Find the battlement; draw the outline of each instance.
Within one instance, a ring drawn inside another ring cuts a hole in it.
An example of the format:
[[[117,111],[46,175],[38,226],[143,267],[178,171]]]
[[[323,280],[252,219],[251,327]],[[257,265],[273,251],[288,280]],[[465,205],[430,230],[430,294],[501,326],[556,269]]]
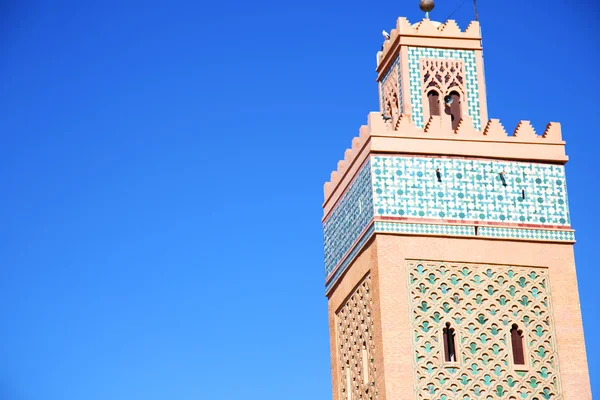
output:
[[[398,46],[421,46],[428,47],[432,44],[431,40],[435,39],[435,46],[439,48],[464,49],[477,50],[481,50],[481,34],[479,22],[473,20],[463,32],[454,20],[449,20],[444,23],[424,19],[415,24],[411,24],[406,17],[400,17],[397,21],[396,28],[391,30],[389,39],[385,40],[381,51],[378,55],[378,64],[377,71],[380,75],[387,69],[387,65],[392,61],[397,52]]]
[[[565,151],[565,143],[562,139],[561,127],[560,123],[552,122],[547,125],[542,135],[538,135],[529,121],[520,121],[512,135],[508,134],[504,127],[498,119],[490,119],[482,131],[475,130],[469,117],[463,118],[454,132],[450,127],[448,119],[437,116],[431,117],[423,129],[416,127],[408,114],[402,114],[394,126],[382,118],[381,113],[369,113],[367,125],[360,126],[358,137],[353,138],[351,148],[346,150],[343,159],[338,162],[337,169],[331,173],[330,181],[324,184],[324,216],[328,214],[369,154],[411,154],[416,155],[465,157],[520,161],[531,161],[564,164],[568,161]]]

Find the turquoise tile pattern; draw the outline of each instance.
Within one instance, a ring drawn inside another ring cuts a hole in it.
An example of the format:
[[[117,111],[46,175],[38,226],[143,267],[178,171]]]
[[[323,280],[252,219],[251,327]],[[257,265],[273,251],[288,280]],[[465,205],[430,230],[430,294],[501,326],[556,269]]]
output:
[[[462,236],[475,236],[475,229],[473,226],[463,225],[447,225],[425,224],[416,224],[393,222],[387,222],[377,221],[375,224],[375,231],[383,233],[395,233],[418,234],[443,235]]]
[[[410,95],[413,120],[416,126],[422,128],[425,123],[423,114],[421,69],[420,64],[420,59],[424,58],[433,59],[445,59],[462,60],[465,70],[465,82],[467,94],[468,110],[468,114],[471,118],[475,129],[481,130],[481,124],[479,94],[479,83],[477,77],[477,72],[475,51],[471,50],[459,50],[432,48],[416,47],[408,47],[408,61],[410,88]]]
[[[345,270],[352,262],[356,256],[362,249],[365,244],[373,235],[375,231],[375,227],[374,224],[371,224],[360,238],[356,244],[352,249],[348,255],[342,262],[339,266],[333,273],[333,274],[326,284],[326,293],[334,285],[337,280]]]
[[[367,226],[373,218],[373,196],[370,166],[370,162],[367,162],[358,173],[356,178],[351,184],[348,190],[340,200],[329,217],[324,223],[325,264],[326,275],[329,275],[337,264],[342,260],[348,251],[350,251],[360,234]]]
[[[517,239],[551,241],[575,241],[575,236],[573,231],[553,230],[529,229],[498,227],[480,227],[478,230],[478,236],[494,238],[504,238]]]
[[[471,221],[544,225],[570,226],[564,166],[543,164],[480,160],[391,156],[373,156],[371,160],[373,174],[374,206],[376,216],[401,217]],[[501,171],[505,177],[502,183]]]
[[[574,233],[570,229],[570,225],[564,167],[559,165],[483,160],[373,155],[365,164],[324,223],[325,271],[328,291],[373,234],[378,233],[417,234],[480,237],[523,240],[574,241]],[[508,226],[479,226],[475,233],[475,222],[498,224],[521,224],[519,228]],[[394,217],[411,219],[393,221]]]

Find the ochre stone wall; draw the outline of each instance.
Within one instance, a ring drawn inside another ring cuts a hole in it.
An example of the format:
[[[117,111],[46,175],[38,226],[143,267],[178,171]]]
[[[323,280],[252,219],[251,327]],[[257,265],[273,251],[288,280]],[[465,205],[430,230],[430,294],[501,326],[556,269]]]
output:
[[[416,387],[423,387],[415,380],[414,319],[411,309],[413,303],[411,289],[408,278],[412,272],[412,261],[451,260],[451,265],[476,264],[487,266],[495,276],[504,275],[508,278],[508,267],[513,267],[517,275],[516,282],[506,283],[503,293],[496,292],[493,298],[498,299],[501,294],[509,298],[511,285],[518,285],[524,271],[535,271],[546,280],[546,289],[541,288],[540,278],[525,283],[530,286],[534,281],[540,293],[549,293],[546,297],[551,298],[546,313],[554,319],[554,342],[553,346],[560,369],[560,377],[556,373],[564,400],[590,400],[591,396],[573,252],[572,244],[542,243],[435,237],[426,237],[377,234],[375,239],[377,280],[372,280],[373,290],[377,289],[378,309],[381,325],[381,337],[383,349],[382,367],[385,373],[385,399],[417,399]],[[536,303],[524,306],[517,301],[511,301],[511,311],[522,317],[529,314],[533,321]],[[486,381],[483,371],[470,384],[472,388],[477,383],[483,388]],[[540,319],[530,323],[532,331],[528,335],[536,335],[535,331]],[[543,374],[541,367],[548,368],[548,373],[556,371],[540,363],[540,370],[534,372]],[[530,351],[539,350],[539,345],[549,336],[544,333],[542,342]],[[502,373],[506,383],[501,384],[508,386],[508,374]],[[440,399],[436,395],[419,398]],[[509,399],[508,395],[500,397],[493,395],[498,398]],[[491,328],[491,324],[487,321],[484,326]],[[521,297],[525,294],[519,286]],[[352,273],[353,263],[347,274]],[[481,269],[477,266],[472,274]],[[470,323],[465,319],[467,328]],[[472,400],[479,398],[471,395]],[[375,347],[380,346],[376,340]],[[484,316],[489,320],[491,316]]]

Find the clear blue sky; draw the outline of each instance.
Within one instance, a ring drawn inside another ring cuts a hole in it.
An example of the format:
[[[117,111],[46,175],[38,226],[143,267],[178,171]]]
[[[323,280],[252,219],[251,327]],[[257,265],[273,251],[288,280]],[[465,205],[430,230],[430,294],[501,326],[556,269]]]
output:
[[[367,115],[378,107],[374,67],[382,29],[392,29],[397,15],[419,20],[418,1],[375,2],[337,1],[286,1],[144,2],[26,1],[0,1],[0,186],[0,400],[259,399],[263,400],[330,399],[329,345],[321,225],[322,186]],[[598,77],[598,6],[589,1],[530,0],[526,9],[521,0],[480,2],[490,117],[500,118],[509,131],[522,119],[529,119],[540,132],[548,121],[561,121],[570,159],[567,169],[572,221],[577,232],[576,257],[591,379],[600,397],[600,297],[597,255],[599,178]],[[462,0],[440,0],[431,18],[444,20]],[[453,16],[463,29],[473,15],[469,1]]]

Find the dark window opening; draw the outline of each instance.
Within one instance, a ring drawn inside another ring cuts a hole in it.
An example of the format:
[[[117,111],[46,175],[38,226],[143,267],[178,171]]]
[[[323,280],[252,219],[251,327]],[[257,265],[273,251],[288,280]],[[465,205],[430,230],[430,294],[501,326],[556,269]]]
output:
[[[456,362],[455,339],[455,330],[451,327],[450,323],[446,323],[446,327],[443,330],[444,349],[445,357],[445,362]]]
[[[429,106],[430,116],[439,116],[440,114],[439,93],[434,90],[430,90],[427,95],[429,103]]]
[[[449,95],[444,98],[452,101],[445,101],[445,113],[450,116],[453,130],[456,130],[460,121],[462,117],[461,110],[461,103],[460,94],[456,91],[451,91]]]
[[[519,330],[517,325],[513,324],[510,332],[511,334],[511,340],[513,357],[513,361],[515,365],[524,365],[525,361],[523,343],[523,331]]]

